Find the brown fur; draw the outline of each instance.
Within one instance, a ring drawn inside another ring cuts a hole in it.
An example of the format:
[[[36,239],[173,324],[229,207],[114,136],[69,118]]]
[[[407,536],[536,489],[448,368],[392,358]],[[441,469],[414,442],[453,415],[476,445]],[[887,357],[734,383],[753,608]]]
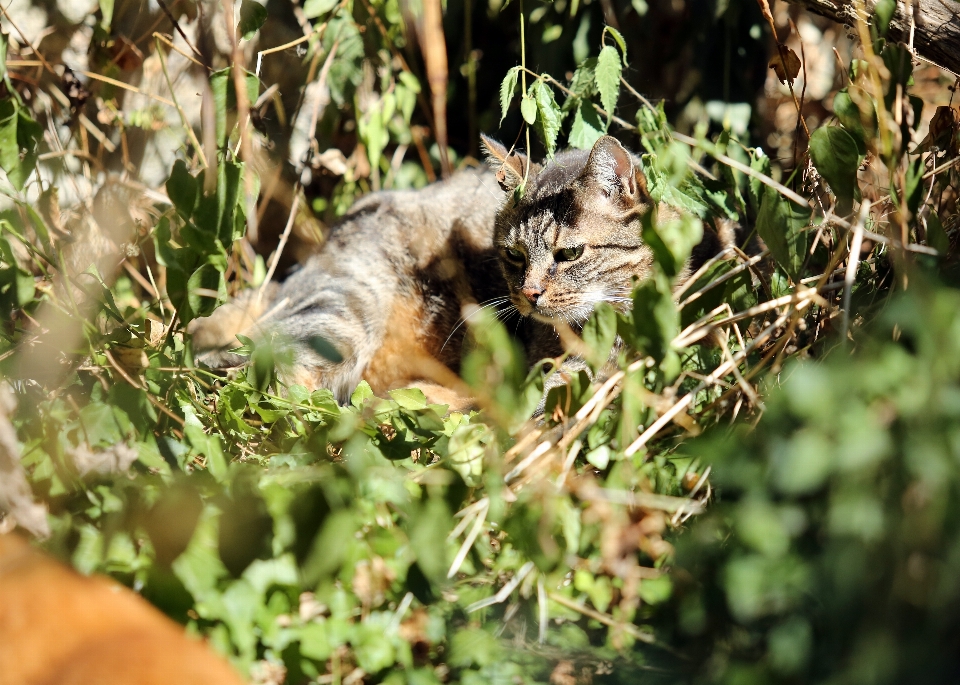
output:
[[[224,660],[199,641],[186,637],[182,628],[166,617],[133,592],[103,577],[83,577],[40,553],[16,534],[0,535],[0,685],[135,685],[241,685],[243,681]]]
[[[205,360],[222,361],[231,336],[217,317],[234,325],[254,321],[258,338],[293,341],[296,359],[290,381],[333,390],[339,401],[345,402],[361,378],[367,380],[376,393],[417,383],[433,389],[439,375],[426,372],[439,366],[458,372],[465,330],[461,318],[465,305],[488,303],[508,318],[520,314],[515,330],[531,362],[564,352],[555,325],[562,323],[578,331],[600,301],[624,311],[630,307],[634,282],[649,277],[654,255],[641,239],[641,222],[647,213],[677,217],[675,209],[652,202],[639,161],[610,136],[603,136],[590,151],[571,150],[539,166],[484,137],[492,171],[468,170],[419,191],[373,193],[361,200],[334,226],[324,247],[277,289],[268,306],[256,312],[241,305],[193,324],[194,346],[208,349]],[[573,357],[564,362],[565,373],[587,368],[583,360]],[[342,360],[330,361],[316,351],[334,346]],[[564,374],[555,374],[547,380],[548,387],[563,382]],[[324,346],[310,345],[313,336],[323,337]],[[706,241],[701,252],[716,251]]]

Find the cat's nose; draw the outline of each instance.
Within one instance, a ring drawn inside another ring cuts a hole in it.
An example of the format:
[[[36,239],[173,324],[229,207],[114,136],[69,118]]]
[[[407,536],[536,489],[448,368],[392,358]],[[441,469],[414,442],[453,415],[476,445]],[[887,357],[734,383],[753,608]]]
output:
[[[538,300],[543,294],[543,289],[539,287],[529,286],[522,288],[521,292],[531,304],[536,305]]]

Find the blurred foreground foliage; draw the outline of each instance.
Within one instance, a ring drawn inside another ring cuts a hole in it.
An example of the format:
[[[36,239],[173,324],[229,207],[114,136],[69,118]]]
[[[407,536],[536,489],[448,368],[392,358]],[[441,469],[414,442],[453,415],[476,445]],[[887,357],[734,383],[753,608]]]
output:
[[[453,414],[409,388],[376,398],[363,382],[344,407],[328,392],[284,383],[285,350],[244,338],[237,350],[250,363],[226,376],[195,365],[186,323],[211,311],[242,285],[261,287],[280,258],[256,255],[251,228],[267,204],[268,166],[243,146],[267,154],[278,143],[301,151],[282,170],[293,178],[289,216],[305,224],[299,198],[330,220],[368,189],[416,187],[438,173],[443,153],[422,141],[429,119],[418,77],[398,52],[409,45],[397,3],[304,2],[303,66],[329,90],[306,132],[278,123],[240,129],[238,82],[254,104],[272,85],[219,59],[201,79],[213,101],[213,153],[207,157],[192,127],[182,130],[158,200],[66,162],[42,132],[51,128],[81,159],[91,141],[72,124],[84,102],[37,97],[58,84],[5,80],[0,155],[9,207],[0,215],[2,422],[16,431],[19,466],[50,515],[27,529],[50,534],[45,546],[84,572],[109,572],[214,645],[257,683],[436,683],[833,682],[937,682],[957,676],[957,534],[960,302],[954,286],[958,110],[944,106],[924,121],[908,52],[862,18],[866,44],[845,70],[829,122],[815,127],[794,166],[769,157],[733,116],[703,116],[687,137],[668,125],[666,105],[643,102],[628,82],[631,40],[612,27],[589,29],[599,7],[560,7],[536,8],[539,59],[552,41],[573,41],[571,73],[535,73],[523,64],[508,70],[479,118],[531,130],[549,155],[566,143],[588,149],[605,132],[618,131],[639,154],[653,198],[684,210],[683,219],[644,222],[643,236],[656,255],[654,275],[635,289],[632,312],[600,306],[579,334],[565,332],[568,348],[598,369],[620,338],[619,370],[601,383],[583,373],[548,394],[544,418],[530,420],[555,360],[529,367],[506,328],[488,310],[468,320],[474,344],[461,369],[483,411]],[[687,281],[679,280],[692,249],[728,220],[761,237],[767,251],[725,250]],[[126,111],[106,87],[99,102],[115,151],[146,110]],[[238,17],[244,41],[270,29],[273,16],[244,0]],[[99,191],[61,212],[56,190],[89,178]],[[126,235],[110,237],[110,207],[143,208]],[[100,51],[116,26],[102,3],[96,22]],[[419,163],[402,160],[410,145],[422,152]],[[183,123],[178,104],[166,132]],[[157,69],[168,69],[157,38]]]

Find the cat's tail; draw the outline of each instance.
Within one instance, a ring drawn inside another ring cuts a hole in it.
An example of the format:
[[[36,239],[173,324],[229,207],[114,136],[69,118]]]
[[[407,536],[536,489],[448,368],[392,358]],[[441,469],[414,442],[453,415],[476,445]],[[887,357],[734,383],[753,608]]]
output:
[[[209,316],[195,319],[188,324],[187,331],[191,338],[196,360],[212,368],[226,368],[239,366],[246,362],[247,358],[230,351],[242,345],[237,335],[253,337],[258,331],[284,303],[275,303],[274,298],[278,290],[277,284],[272,283],[261,293],[259,288],[247,289],[217,309]]]

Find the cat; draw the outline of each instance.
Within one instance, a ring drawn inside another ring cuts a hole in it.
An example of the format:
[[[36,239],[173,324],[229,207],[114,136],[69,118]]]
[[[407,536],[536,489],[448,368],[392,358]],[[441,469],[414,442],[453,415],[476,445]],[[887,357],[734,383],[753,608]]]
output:
[[[375,394],[417,384],[432,400],[456,408],[470,406],[470,398],[434,383],[457,374],[465,335],[462,317],[471,304],[514,308],[521,316],[514,330],[531,363],[564,353],[556,327],[562,323],[577,332],[600,301],[622,310],[630,307],[634,283],[650,276],[654,254],[641,238],[641,221],[648,212],[677,217],[676,210],[652,201],[639,160],[610,135],[599,138],[590,151],[569,150],[539,165],[486,136],[482,138],[489,169],[468,169],[418,191],[381,191],[364,197],[335,225],[322,249],[265,298],[248,295],[191,324],[194,348],[202,351],[201,360],[215,366],[243,360],[227,352],[237,344],[234,334],[241,329],[264,336],[273,330],[294,341],[295,363],[286,380],[311,388],[326,387],[344,404],[360,381],[367,380]],[[587,364],[573,355],[545,379],[545,390],[560,384]],[[717,252],[722,239],[710,232],[695,252],[701,255]]]

